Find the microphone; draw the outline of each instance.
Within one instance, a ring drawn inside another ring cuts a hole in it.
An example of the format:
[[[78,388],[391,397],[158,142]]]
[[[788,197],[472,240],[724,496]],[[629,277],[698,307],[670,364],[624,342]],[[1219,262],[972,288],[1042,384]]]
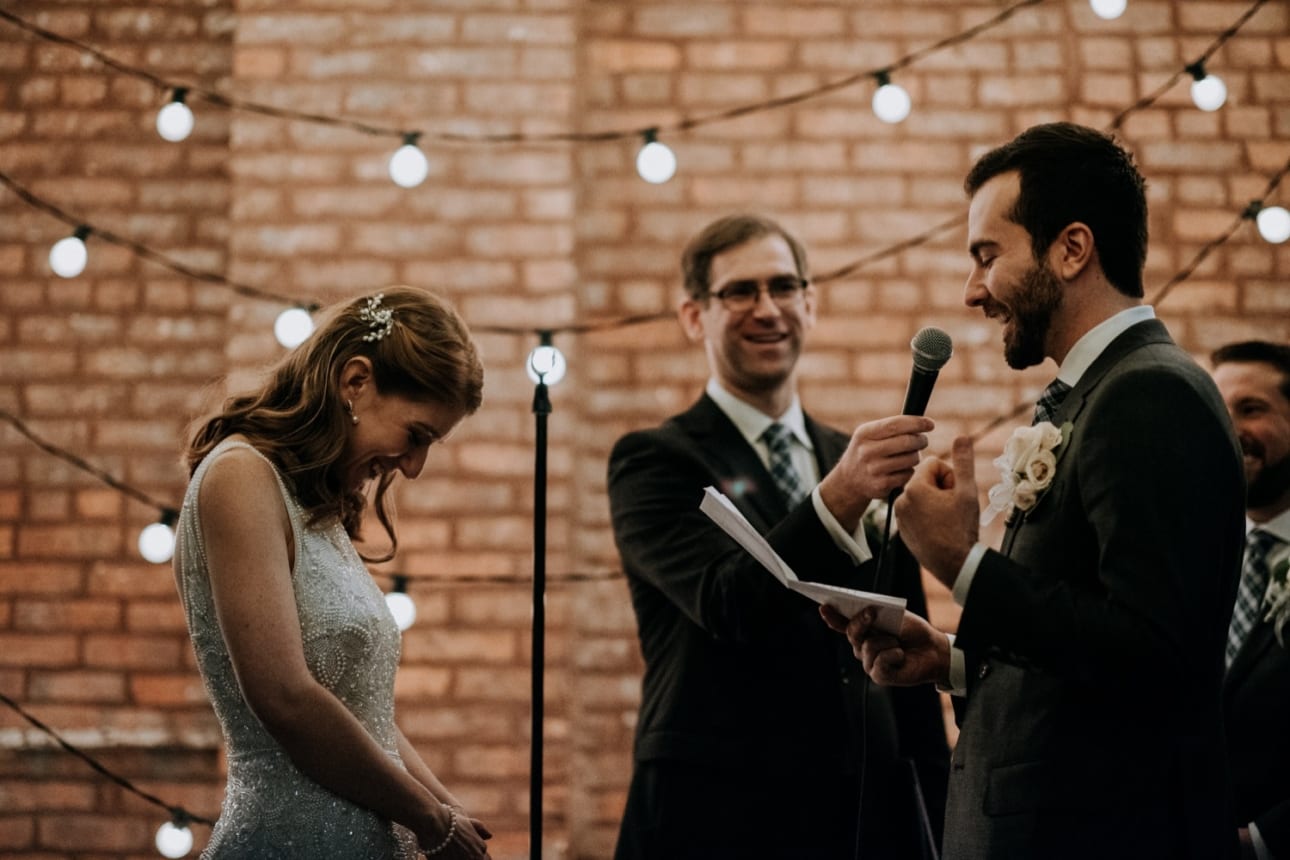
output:
[[[925,327],[916,333],[911,342],[913,366],[901,414],[922,416],[925,411],[939,371],[952,356],[952,340],[946,332],[934,327]]]

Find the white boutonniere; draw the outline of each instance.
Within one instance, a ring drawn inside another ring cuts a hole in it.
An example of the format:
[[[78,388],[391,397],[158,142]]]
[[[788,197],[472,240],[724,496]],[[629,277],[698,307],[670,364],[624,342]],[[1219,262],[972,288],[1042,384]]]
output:
[[[1026,512],[1032,508],[1052,482],[1055,474],[1059,449],[1069,437],[1071,426],[1069,422],[1059,429],[1050,422],[1041,422],[1032,426],[1016,428],[1006,443],[1002,454],[992,462],[1000,469],[1001,481],[988,491],[989,504],[982,515],[982,525],[988,524],[1000,513]]]
[[[1287,581],[1290,570],[1290,558],[1283,558],[1271,569],[1269,585],[1264,602],[1266,609],[1264,620],[1273,624],[1274,632],[1278,642],[1283,647],[1287,646],[1284,638],[1286,625],[1290,620],[1290,585]]]

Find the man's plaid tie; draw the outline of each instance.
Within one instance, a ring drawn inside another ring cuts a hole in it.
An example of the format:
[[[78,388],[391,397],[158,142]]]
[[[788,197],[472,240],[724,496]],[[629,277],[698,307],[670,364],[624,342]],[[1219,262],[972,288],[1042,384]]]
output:
[[[1268,553],[1279,538],[1268,532],[1260,529],[1253,529],[1247,534],[1244,564],[1230,625],[1225,655],[1227,666],[1231,664],[1248,635],[1260,618],[1260,610],[1270,577],[1270,571],[1267,559]]]
[[[1052,423],[1055,415],[1062,402],[1072,389],[1072,387],[1059,379],[1055,380],[1047,386],[1040,396],[1036,404],[1032,424],[1037,424],[1043,422],[1048,422]]]
[[[807,494],[807,490],[793,465],[791,456],[792,434],[790,429],[779,423],[773,423],[762,433],[761,440],[767,444],[769,452],[769,460],[768,469],[774,480],[777,487],[790,507],[795,507]]]

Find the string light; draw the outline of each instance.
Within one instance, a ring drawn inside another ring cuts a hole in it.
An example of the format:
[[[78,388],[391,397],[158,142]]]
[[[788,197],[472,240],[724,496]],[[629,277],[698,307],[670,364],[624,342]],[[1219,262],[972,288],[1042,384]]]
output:
[[[1263,239],[1274,244],[1281,244],[1290,239],[1290,211],[1280,206],[1263,207],[1261,201],[1254,201],[1250,207],[1255,210],[1255,218],[1257,229]]]
[[[1106,20],[1113,20],[1118,18],[1123,14],[1127,7],[1127,0],[1090,0],[1090,5],[1094,13],[1099,17]]]
[[[159,853],[165,858],[181,858],[185,856],[191,851],[194,840],[192,832],[183,816],[177,816],[175,820],[163,823],[157,831],[155,839],[155,845]]]
[[[277,317],[274,324],[274,335],[278,342],[287,349],[292,349],[305,341],[312,333],[314,328],[312,316],[307,309],[300,307],[293,307],[282,311]]]
[[[1227,88],[1222,79],[1205,71],[1203,60],[1198,60],[1186,67],[1186,71],[1191,74],[1193,81],[1191,85],[1191,96],[1194,103],[1199,109],[1209,112],[1215,111],[1222,107],[1226,100],[1227,94]]]
[[[173,527],[177,519],[177,511],[167,508],[162,510],[159,521],[151,524],[142,529],[138,539],[138,548],[141,555],[147,561],[158,564],[169,562],[173,556],[175,545],[175,535]]]
[[[556,385],[563,379],[567,370],[567,362],[559,349],[552,345],[552,331],[539,332],[540,343],[528,356],[526,370],[529,377],[535,384]]]
[[[192,111],[185,103],[188,88],[178,87],[173,90],[173,99],[159,110],[156,120],[156,127],[159,134],[163,139],[172,142],[178,142],[187,139],[194,126],[194,117]]]
[[[907,91],[902,87],[891,82],[889,71],[881,70],[874,75],[878,85],[871,102],[873,112],[881,121],[891,124],[899,123],[909,116],[912,103]]]
[[[389,163],[389,175],[396,184],[404,188],[412,188],[421,184],[427,176],[429,167],[428,160],[418,145],[420,132],[411,132],[404,135],[403,144],[391,157]]]
[[[85,269],[88,258],[88,252],[84,241],[92,230],[87,226],[81,225],[76,228],[73,235],[60,240],[52,246],[49,256],[49,264],[54,273],[64,278],[72,278],[81,274]]]
[[[395,574],[393,576],[392,590],[385,595],[385,600],[398,628],[402,632],[410,628],[414,622],[417,614],[415,603],[407,592],[408,580],[407,575]]]
[[[657,129],[650,129],[643,133],[644,143],[636,156],[636,168],[640,177],[651,184],[665,183],[674,176],[677,168],[677,158],[670,148],[657,140]]]

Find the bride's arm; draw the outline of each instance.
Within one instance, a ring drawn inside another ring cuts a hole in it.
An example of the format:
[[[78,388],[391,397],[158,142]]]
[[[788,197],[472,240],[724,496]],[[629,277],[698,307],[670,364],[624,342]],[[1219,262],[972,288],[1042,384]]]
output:
[[[438,846],[450,832],[452,815],[428,788],[387,755],[342,702],[315,680],[307,668],[290,573],[289,550],[292,534],[289,518],[272,468],[249,450],[234,450],[220,457],[207,471],[199,493],[199,510],[216,612],[243,696],[254,713],[302,772],[336,794],[410,828],[425,849]],[[484,844],[470,828],[458,827],[455,845],[465,849],[444,856],[483,857]]]
[[[464,807],[441,782],[403,733],[397,729],[400,755],[410,774],[431,791],[441,802],[457,809],[466,816],[482,838],[490,839],[493,835],[480,821],[469,814]]]

